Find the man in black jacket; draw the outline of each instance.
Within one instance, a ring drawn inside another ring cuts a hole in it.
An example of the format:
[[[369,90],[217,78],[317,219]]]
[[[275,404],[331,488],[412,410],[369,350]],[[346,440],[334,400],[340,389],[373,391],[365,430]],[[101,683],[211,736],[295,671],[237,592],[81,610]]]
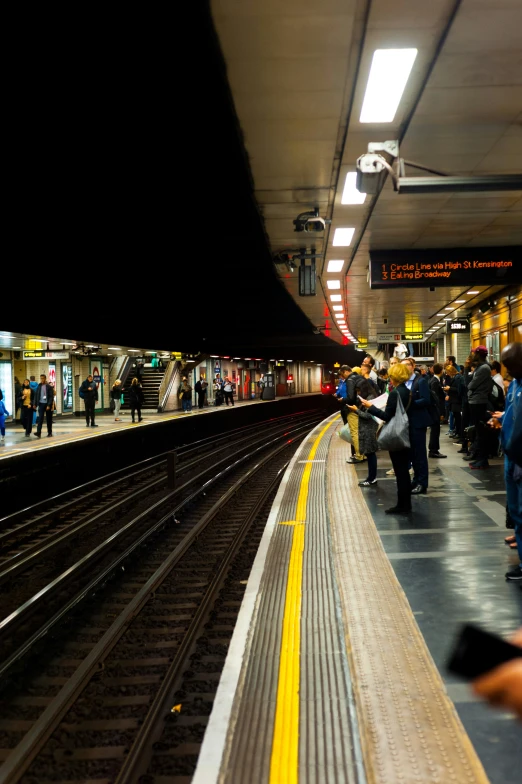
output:
[[[87,379],[82,384],[80,388],[80,395],[83,399],[85,404],[86,422],[86,426],[97,427],[95,423],[95,404],[98,399],[98,391],[92,375],[88,375]]]
[[[204,408],[205,402],[205,396],[206,398],[208,384],[205,377],[202,375],[200,375],[200,379],[196,382],[195,386],[195,390],[198,396],[198,407],[200,410]]]
[[[54,399],[54,389],[47,383],[46,374],[40,375],[40,383],[37,388],[35,394],[35,409],[37,412],[37,429],[34,434],[36,438],[41,438],[41,434],[44,418],[45,416],[47,427],[48,437],[52,437],[52,418]]]
[[[342,406],[341,412],[345,410],[347,414],[347,423],[349,427],[352,438],[353,456],[346,462],[353,463],[363,462],[364,458],[359,452],[359,439],[358,435],[359,417],[354,413],[349,411],[346,407],[358,404],[357,389],[364,380],[358,373],[352,372],[350,366],[343,366],[341,370],[345,380],[344,396],[341,398]]]
[[[411,393],[411,404],[408,410],[408,415],[410,427],[410,438],[412,462],[414,473],[412,484],[412,495],[421,494],[426,494],[428,485],[428,464],[426,446],[426,440],[427,428],[431,426],[433,422],[431,414],[431,396],[427,378],[415,373],[415,361],[411,357],[401,362],[408,366],[411,372],[410,379],[405,384]]]
[[[489,399],[493,384],[490,365],[485,361],[489,350],[484,346],[479,346],[473,351],[472,362],[475,367],[473,374],[467,385],[467,391],[470,414],[470,423],[476,427],[475,458],[469,465],[471,469],[476,470],[489,468],[486,424],[490,418],[488,413]]]
[[[439,416],[438,421],[434,420],[430,428],[429,453],[429,458],[446,458],[447,456],[440,453],[440,420],[444,418],[445,408],[445,394],[443,390],[441,380],[442,378],[443,368],[440,363],[436,363],[433,367],[433,374],[428,381],[432,395],[432,398],[434,393],[437,398],[437,405],[434,414],[438,413]]]

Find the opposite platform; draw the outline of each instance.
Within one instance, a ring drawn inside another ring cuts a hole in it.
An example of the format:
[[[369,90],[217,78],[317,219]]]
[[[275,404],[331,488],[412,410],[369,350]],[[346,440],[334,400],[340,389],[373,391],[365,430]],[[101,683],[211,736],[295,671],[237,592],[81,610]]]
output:
[[[382,783],[484,784],[488,779],[455,710],[390,563],[352,467],[346,466],[347,446],[334,436],[340,420],[335,416],[319,425],[301,445],[287,470],[276,498],[249,582],[193,781],[197,784],[220,782],[263,784],[338,782],[343,784]]]

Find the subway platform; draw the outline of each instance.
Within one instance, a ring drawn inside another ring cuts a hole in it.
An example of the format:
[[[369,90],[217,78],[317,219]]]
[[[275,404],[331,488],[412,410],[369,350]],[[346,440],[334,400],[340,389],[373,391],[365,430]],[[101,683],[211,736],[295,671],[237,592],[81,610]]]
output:
[[[475,699],[468,685],[445,672],[445,663],[460,623],[473,622],[504,635],[521,626],[522,590],[504,580],[504,574],[518,559],[505,546],[505,499],[501,460],[494,460],[488,472],[471,472],[449,439],[441,437],[441,452],[448,454],[447,460],[430,460],[430,487],[428,495],[414,497],[412,518],[388,516],[383,511],[396,501],[395,478],[385,475],[391,464],[387,454],[379,453],[378,484],[368,489],[357,486],[366,475],[365,465],[346,465],[349,447],[335,435],[341,423],[335,414],[312,431],[290,463],[276,497],[250,577],[193,780],[193,784],[288,784],[330,782],[353,784],[514,784],[521,780],[522,734],[512,715],[494,711]]]

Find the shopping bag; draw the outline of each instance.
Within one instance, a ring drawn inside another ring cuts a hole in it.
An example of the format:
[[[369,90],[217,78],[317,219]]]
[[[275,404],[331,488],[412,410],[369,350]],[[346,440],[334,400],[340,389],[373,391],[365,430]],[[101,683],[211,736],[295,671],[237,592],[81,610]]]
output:
[[[350,430],[348,424],[346,424],[340,429],[339,433],[339,437],[345,441],[350,444],[352,444],[352,438]]]
[[[398,398],[396,412],[394,416],[389,422],[384,425],[379,434],[377,440],[380,449],[391,451],[397,451],[410,448],[409,429],[409,421],[400,396],[397,392]]]

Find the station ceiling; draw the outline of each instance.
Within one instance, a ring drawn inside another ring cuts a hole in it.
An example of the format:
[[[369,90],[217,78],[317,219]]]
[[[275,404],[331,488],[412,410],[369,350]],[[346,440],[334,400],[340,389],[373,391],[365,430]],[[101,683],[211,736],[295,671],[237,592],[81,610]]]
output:
[[[363,344],[375,342],[380,332],[424,331],[440,323],[440,312],[460,317],[496,289],[485,286],[397,290],[370,290],[367,278],[369,251],[378,249],[433,248],[522,245],[522,191],[397,195],[389,178],[379,196],[367,196],[362,205],[340,203],[347,174],[355,171],[356,159],[367,150],[368,143],[399,139],[401,157],[448,174],[522,173],[522,4],[517,0],[429,0],[324,0],[318,3],[313,0],[211,0],[213,16],[226,63],[228,77],[250,164],[255,192],[272,254],[304,247],[319,254],[317,297],[298,297],[298,273],[278,263],[276,269],[287,290],[313,324],[329,326],[332,339],[343,341],[330,295],[340,293],[348,331]],[[416,48],[419,53],[392,123],[360,123],[361,108],[375,49]],[[318,206],[320,215],[333,221],[321,234],[294,233],[293,221],[298,214]],[[353,237],[347,248],[332,245],[336,228],[353,227]],[[329,259],[343,261],[340,273],[326,273]],[[327,290],[327,281],[340,279],[341,292]]]

